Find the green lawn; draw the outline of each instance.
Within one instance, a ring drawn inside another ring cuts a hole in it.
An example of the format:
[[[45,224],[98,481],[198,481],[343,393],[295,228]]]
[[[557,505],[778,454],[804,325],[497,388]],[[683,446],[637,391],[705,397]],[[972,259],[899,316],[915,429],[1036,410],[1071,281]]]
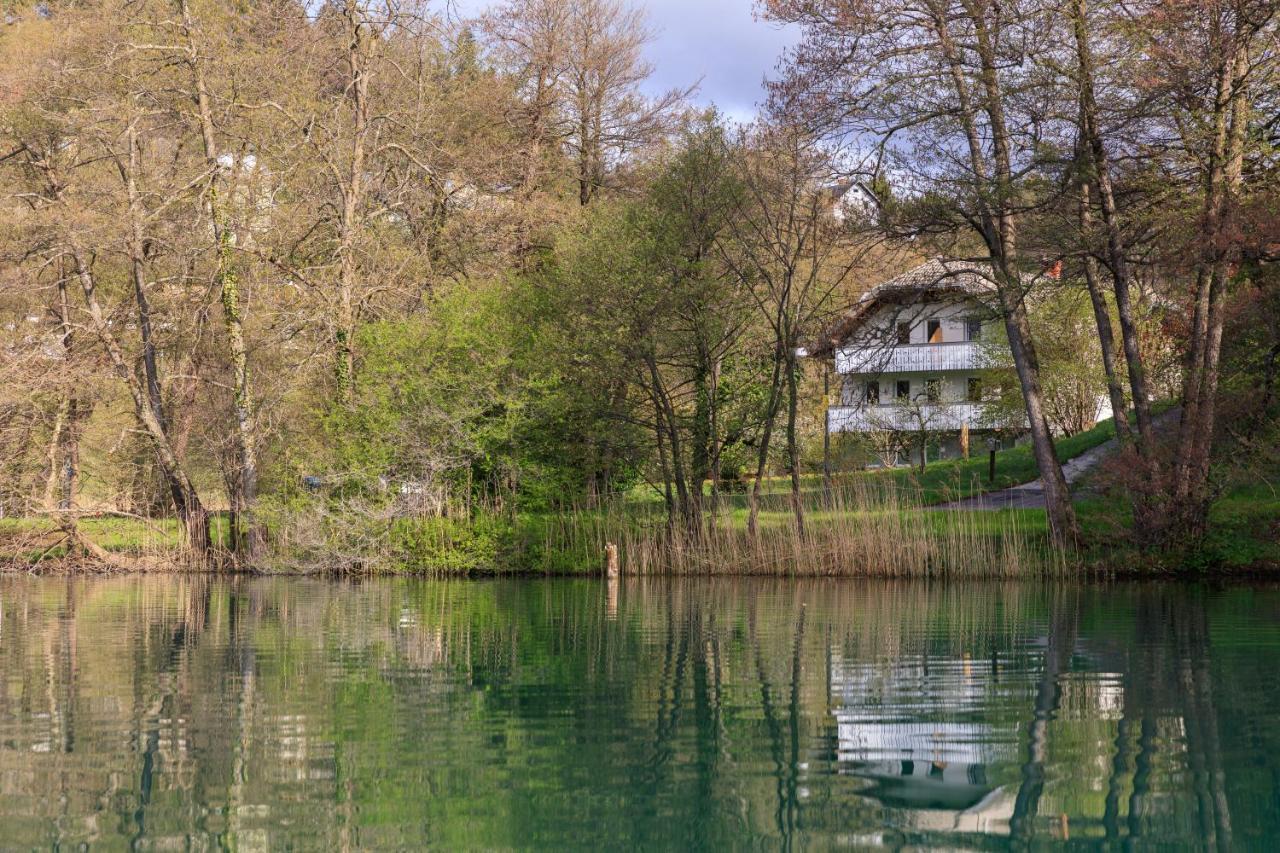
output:
[[[1077,503],[1077,510],[1086,546],[1086,560],[1118,570],[1225,571],[1280,569],[1280,495],[1269,483],[1280,481],[1280,471],[1259,471],[1255,482],[1232,486],[1211,506],[1209,532],[1198,550],[1190,554],[1155,554],[1142,551],[1129,540],[1133,513],[1122,495],[1094,496]]]
[[[966,459],[953,459],[930,463],[922,475],[917,467],[844,472],[833,475],[833,482],[838,486],[874,485],[879,487],[903,490],[927,505],[945,502],[1030,482],[1040,475],[1030,447],[1026,445],[996,452],[996,474],[994,480],[988,480],[989,458],[985,452]],[[1084,433],[1055,440],[1057,458],[1064,463],[1112,439],[1115,435],[1113,419],[1106,419]],[[771,477],[765,479],[762,491],[762,507],[781,509],[790,488],[790,477]],[[662,497],[649,486],[634,490],[627,500],[637,503],[660,503]],[[802,489],[816,498],[821,493],[822,479],[820,474],[808,473],[802,476]],[[722,500],[732,507],[739,508],[746,506],[747,496],[742,493],[721,494]]]
[[[918,489],[925,504],[939,503],[1031,482],[1039,477],[1039,469],[1028,444],[996,452],[996,472],[994,480],[989,480],[989,456],[985,453],[966,459],[946,460],[929,464],[923,474],[916,468],[900,468],[871,471],[859,475],[876,482],[890,482],[899,488]],[[1089,430],[1070,437],[1055,440],[1056,455],[1060,462],[1066,462],[1114,438],[1115,430],[1113,420],[1107,419]]]
[[[150,519],[114,516],[81,518],[78,527],[85,535],[108,552],[137,554],[152,551],[178,548],[182,542],[179,522],[172,518]],[[51,521],[41,518],[0,518],[0,562],[9,559],[33,559],[43,553],[53,559],[66,553],[63,535]],[[224,514],[214,514],[210,521],[213,542],[224,542],[227,537],[227,520]]]

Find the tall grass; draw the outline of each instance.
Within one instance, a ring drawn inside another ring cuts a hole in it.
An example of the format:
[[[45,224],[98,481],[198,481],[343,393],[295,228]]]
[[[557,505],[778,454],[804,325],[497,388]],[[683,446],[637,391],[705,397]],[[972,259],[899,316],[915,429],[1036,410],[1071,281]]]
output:
[[[927,492],[884,481],[862,480],[806,495],[806,524],[802,533],[783,504],[762,514],[759,535],[748,534],[743,509],[724,505],[696,529],[668,522],[660,505],[620,499],[564,512],[517,517],[498,508],[456,517],[414,517],[350,506],[297,508],[270,518],[271,537],[267,551],[251,569],[338,575],[402,572],[426,575],[449,575],[522,570],[585,573],[603,571],[606,544],[618,545],[622,572],[634,575],[726,575],[1007,578],[1064,574],[1077,559],[1050,546],[1042,511],[985,512],[926,507]],[[106,570],[154,571],[201,567],[230,568],[233,564],[215,558],[212,566],[187,553],[177,522],[171,519],[83,518],[78,530],[110,554],[102,563]],[[0,562],[22,569],[89,564],[66,537],[48,522],[31,519],[0,524]],[[214,541],[225,547],[225,517],[213,519]]]
[[[618,545],[623,572],[634,574],[735,574],[801,576],[936,577],[998,578],[1064,574],[1075,557],[1051,546],[1047,532],[1034,512],[977,512],[948,508],[926,509],[919,491],[864,482],[852,484],[811,500],[803,532],[787,512],[765,515],[758,535],[748,533],[740,513],[730,511],[710,517],[698,529],[669,524],[659,512],[619,502],[600,509],[570,511],[542,520],[536,549],[542,569],[561,570],[601,561],[607,543]]]

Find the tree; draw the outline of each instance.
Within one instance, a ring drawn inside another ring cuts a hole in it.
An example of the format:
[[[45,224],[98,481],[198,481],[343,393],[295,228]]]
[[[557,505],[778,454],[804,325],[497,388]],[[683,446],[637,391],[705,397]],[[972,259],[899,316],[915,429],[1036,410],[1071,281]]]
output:
[[[841,221],[834,216],[827,184],[831,166],[814,138],[790,124],[761,125],[746,133],[739,144],[742,201],[728,222],[731,239],[723,248],[722,257],[754,303],[772,337],[771,356],[772,368],[757,455],[755,478],[750,494],[749,533],[758,535],[759,498],[768,461],[774,425],[782,406],[786,406],[785,430],[793,515],[798,530],[804,527],[797,420],[802,342],[828,319],[833,297],[861,258],[857,246],[851,245]]]
[[[563,156],[582,206],[590,204],[624,172],[637,152],[658,143],[674,125],[674,115],[688,91],[671,91],[651,100],[640,93],[640,85],[652,75],[653,67],[643,59],[643,48],[654,38],[642,11],[618,0],[511,0],[485,15],[484,22],[497,61],[511,78],[522,103],[519,116],[523,167],[519,182],[526,204],[564,169],[559,160]]]
[[[672,91],[652,100],[639,93],[639,86],[651,76],[654,67],[643,59],[642,49],[655,37],[641,10],[627,6],[623,0],[574,0],[570,5],[565,102],[567,117],[566,147],[575,163],[579,203],[585,206],[610,184],[614,175],[626,167],[629,156],[661,139],[672,126],[672,114],[688,92]]]
[[[924,474],[927,467],[928,447],[930,435],[942,413],[938,400],[932,399],[926,394],[919,394],[909,398],[895,398],[892,406],[886,411],[876,411],[868,414],[867,419],[872,428],[871,438],[873,446],[886,467],[898,464],[898,458],[914,449],[917,455],[920,474]]]
[[[1026,178],[1036,168],[1043,104],[1042,83],[1017,57],[1047,51],[1043,12],[1029,5],[996,3],[989,0],[903,0],[872,4],[842,0],[768,0],[762,5],[772,19],[804,27],[802,43],[786,58],[783,76],[770,90],[777,107],[834,141],[848,141],[860,149],[859,165],[853,169],[872,190],[889,174],[909,204],[885,212],[884,222],[898,235],[963,235],[978,239],[981,258],[989,264],[1026,408],[1034,453],[1043,477],[1051,533],[1057,543],[1072,544],[1079,532],[1045,413],[1038,357],[1029,329],[1024,301],[1030,270],[1018,244],[1023,217],[1036,204],[1034,184]]]
[[[1170,532],[1175,537],[1197,542],[1206,529],[1212,487],[1209,479],[1211,446],[1214,439],[1222,341],[1229,293],[1241,260],[1238,212],[1263,174],[1245,166],[1257,144],[1267,145],[1258,130],[1263,104],[1275,105],[1277,8],[1264,0],[1214,0],[1200,4],[1156,2],[1138,18],[1150,40],[1145,44],[1156,70],[1155,92],[1180,135],[1180,157],[1192,165],[1200,185],[1191,197],[1200,203],[1199,215],[1178,260],[1190,261],[1194,269],[1180,425],[1171,485]]]
[[[167,341],[181,341],[181,310],[190,306],[182,277],[182,241],[169,239],[185,226],[175,207],[190,191],[183,161],[164,157],[171,113],[143,58],[134,52],[114,19],[67,11],[54,25],[62,29],[28,73],[40,76],[40,86],[22,86],[24,98],[9,106],[6,127],[7,165],[17,172],[14,194],[27,209],[19,239],[25,242],[27,257],[41,260],[81,293],[86,325],[130,396],[137,421],[150,444],[192,551],[202,556],[210,550],[208,514],[182,458],[183,421],[176,422],[165,404],[160,355]],[[105,64],[50,63],[51,56],[86,56],[107,47]],[[176,281],[178,286],[161,294],[169,305],[154,305],[160,281]],[[163,341],[155,320],[159,309],[170,332]],[[125,331],[137,334],[136,350],[127,349]],[[143,32],[147,23],[125,18]],[[34,31],[46,22],[29,22]]]

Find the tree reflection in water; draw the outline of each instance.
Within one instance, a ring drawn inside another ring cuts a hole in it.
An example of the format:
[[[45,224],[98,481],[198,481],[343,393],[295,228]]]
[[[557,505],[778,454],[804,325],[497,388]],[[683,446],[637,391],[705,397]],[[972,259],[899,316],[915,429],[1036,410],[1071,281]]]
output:
[[[1095,841],[1251,848],[1278,833],[1280,592],[1270,588],[817,582],[653,579],[459,582],[387,580],[350,584],[300,580],[172,576],[58,580],[0,579],[0,839],[14,848],[76,844],[276,847],[698,847],[944,844],[982,847]]]

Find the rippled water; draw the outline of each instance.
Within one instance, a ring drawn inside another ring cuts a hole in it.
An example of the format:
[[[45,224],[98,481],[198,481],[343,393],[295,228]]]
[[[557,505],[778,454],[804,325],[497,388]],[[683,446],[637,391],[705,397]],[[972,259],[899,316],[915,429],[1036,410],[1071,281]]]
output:
[[[45,580],[0,578],[0,848],[356,848],[857,847],[920,845],[972,848],[1134,841],[1168,847],[1268,849],[1280,826],[1280,590],[1181,586],[1071,586],[688,580],[428,582],[389,579],[353,584],[300,580],[175,577]]]

